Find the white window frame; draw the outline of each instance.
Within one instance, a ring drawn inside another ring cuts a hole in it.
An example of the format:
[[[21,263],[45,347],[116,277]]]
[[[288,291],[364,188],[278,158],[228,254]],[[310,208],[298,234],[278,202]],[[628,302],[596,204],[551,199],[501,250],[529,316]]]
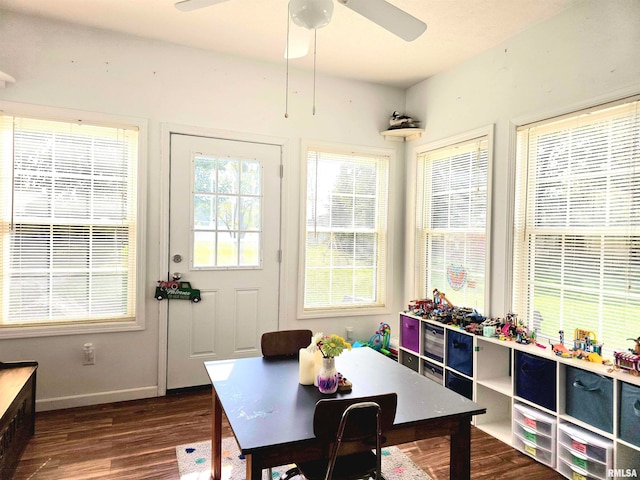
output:
[[[534,313],[535,309],[529,302],[524,300],[523,289],[518,283],[518,275],[526,275],[522,251],[525,240],[525,232],[518,228],[518,216],[524,221],[522,216],[526,203],[526,196],[521,193],[519,197],[514,194],[513,231],[513,253],[510,259],[512,267],[509,269],[511,294],[510,298],[512,310],[522,309],[522,305],[529,305],[528,311],[517,312],[525,323],[534,328],[538,326],[538,319]],[[593,112],[597,115],[600,110],[631,101],[638,101],[640,98],[637,94],[637,90],[628,92],[628,96],[614,97],[609,96],[591,100],[585,103],[535,117],[525,118],[514,121],[512,125],[512,143],[515,160],[514,165],[518,162],[517,140],[518,136],[518,130],[523,128],[550,123],[567,118],[577,118],[588,115]],[[513,173],[514,185],[518,185],[520,192],[526,191],[526,180],[522,166],[518,164]],[[564,331],[565,344],[572,346],[574,331]],[[603,351],[609,354],[615,349],[620,350],[624,345],[609,345],[605,342]],[[546,335],[542,332],[541,337],[557,340],[559,335]],[[568,229],[568,235],[574,235],[576,230]],[[594,316],[602,315],[606,312],[594,312]],[[601,321],[602,328],[607,323],[606,319]]]
[[[392,203],[393,193],[394,163],[396,159],[396,153],[394,149],[359,146],[318,141],[305,140],[301,142],[300,202],[299,273],[297,318],[301,319],[390,314],[393,303],[393,285],[392,281],[393,273],[391,261],[393,246],[393,217],[390,213],[394,207]],[[328,151],[347,155],[352,153],[367,156],[383,156],[388,158],[387,175],[387,197],[385,265],[384,281],[385,285],[383,305],[374,307],[368,306],[356,306],[340,308],[330,308],[304,309],[305,290],[306,253],[305,248],[306,243],[307,203],[307,166],[308,154],[310,150]]]
[[[0,339],[39,337],[125,331],[136,331],[145,329],[146,261],[145,263],[146,251],[147,171],[148,120],[140,118],[120,116],[69,109],[0,101],[0,109],[4,115],[72,123],[76,122],[113,127],[126,127],[138,129],[137,199],[136,269],[135,316],[131,321],[98,322],[94,321],[65,323],[53,322],[49,324],[5,326],[0,327]]]
[[[492,239],[492,189],[494,145],[494,126],[490,125],[440,140],[413,147],[411,167],[407,170],[408,202],[410,208],[407,214],[407,232],[406,251],[411,253],[407,256],[405,280],[406,289],[410,294],[411,299],[423,299],[426,287],[423,280],[426,275],[421,265],[422,251],[418,239],[423,236],[422,229],[417,217],[422,208],[418,203],[419,187],[419,157],[427,152],[432,151],[481,138],[487,139],[487,184],[485,242],[485,265],[484,280],[485,286],[483,306],[467,305],[455,305],[461,307],[478,308],[479,313],[486,316],[491,313],[491,261]],[[447,293],[447,285],[433,286],[443,293]]]

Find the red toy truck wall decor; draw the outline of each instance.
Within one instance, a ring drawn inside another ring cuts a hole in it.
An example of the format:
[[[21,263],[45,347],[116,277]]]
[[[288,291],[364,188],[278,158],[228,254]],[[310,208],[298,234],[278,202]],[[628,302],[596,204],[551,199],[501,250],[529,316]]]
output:
[[[155,298],[159,301],[166,299],[189,300],[195,303],[201,302],[200,290],[192,288],[190,282],[175,280],[170,281],[158,281],[155,292]]]

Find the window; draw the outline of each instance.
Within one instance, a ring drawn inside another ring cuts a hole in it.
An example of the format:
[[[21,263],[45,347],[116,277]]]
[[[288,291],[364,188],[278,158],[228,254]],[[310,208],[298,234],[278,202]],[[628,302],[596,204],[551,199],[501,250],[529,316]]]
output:
[[[261,267],[262,177],[262,164],[257,160],[226,158],[217,158],[196,154],[194,161],[194,246],[194,268],[231,267]]]
[[[0,120],[0,287],[0,328],[82,324],[104,322],[123,322],[136,320],[138,207],[137,197],[138,129],[90,125],[81,120],[73,123],[1,115]]]
[[[387,307],[386,283],[387,267],[387,216],[389,155],[345,152],[314,148],[307,151],[306,208],[304,247],[304,312],[346,311],[351,313],[364,309]]]
[[[420,298],[433,298],[434,288],[446,294],[446,298],[457,306],[473,308],[487,315],[485,302],[487,281],[486,268],[487,251],[488,173],[488,134],[480,137],[420,152],[417,157],[416,220],[415,245],[416,271],[416,292]]]
[[[545,336],[558,339],[560,329],[564,331],[566,339],[573,339],[576,328],[594,332],[606,350],[621,349],[628,345],[627,337],[635,337],[640,327],[638,313],[640,309],[640,108],[637,100],[613,104],[521,127],[517,134],[517,178],[514,247],[514,272],[513,310],[525,318]]]

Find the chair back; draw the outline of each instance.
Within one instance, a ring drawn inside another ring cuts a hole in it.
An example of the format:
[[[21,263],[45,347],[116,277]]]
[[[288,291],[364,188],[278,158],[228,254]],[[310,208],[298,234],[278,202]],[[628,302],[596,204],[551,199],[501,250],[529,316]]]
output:
[[[280,357],[289,357],[298,356],[299,349],[309,346],[312,336],[311,330],[287,330],[268,332],[264,333],[261,338],[261,348],[262,354],[265,358]]]
[[[341,444],[351,442],[360,442],[370,449],[375,445],[376,453],[376,478],[381,478],[381,446],[384,441],[383,432],[392,427],[395,417],[397,405],[397,393],[389,393],[367,397],[321,400],[317,402],[314,415],[314,433],[316,437],[331,447],[325,478],[332,479]]]
[[[380,406],[381,414],[380,418],[381,428],[383,432],[387,430],[392,426],[395,419],[397,404],[397,393],[389,393],[365,397],[354,397],[335,399],[322,399],[317,402],[314,415],[314,435],[319,439],[331,442],[335,440],[338,429],[346,409],[353,404],[368,402],[374,402]],[[364,439],[369,437],[373,439],[376,434],[376,410],[360,408],[349,412],[348,421],[345,427],[342,441],[351,441]]]

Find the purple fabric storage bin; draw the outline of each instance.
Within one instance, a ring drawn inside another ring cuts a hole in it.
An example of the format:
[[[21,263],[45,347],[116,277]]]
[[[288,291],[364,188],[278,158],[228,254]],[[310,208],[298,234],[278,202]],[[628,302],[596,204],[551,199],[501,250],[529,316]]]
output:
[[[420,320],[401,315],[400,320],[401,337],[400,338],[401,346],[417,353],[419,352],[420,328]]]

